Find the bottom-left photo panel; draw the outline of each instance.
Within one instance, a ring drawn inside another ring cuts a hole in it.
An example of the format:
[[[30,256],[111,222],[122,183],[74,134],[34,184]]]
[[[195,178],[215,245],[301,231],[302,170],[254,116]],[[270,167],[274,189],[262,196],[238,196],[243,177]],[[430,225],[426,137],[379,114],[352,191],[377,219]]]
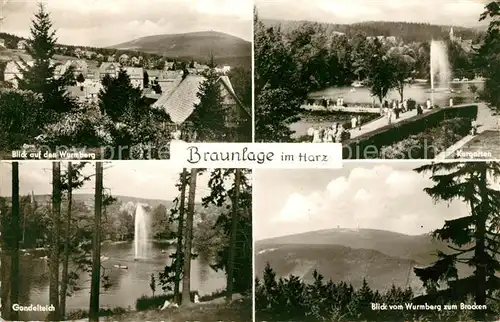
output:
[[[250,169],[207,169],[175,168],[167,162],[153,161],[71,162],[26,161],[26,162],[0,162],[0,290],[1,298],[0,321],[46,321],[85,320],[98,321],[252,321],[253,250],[252,231],[252,174]]]

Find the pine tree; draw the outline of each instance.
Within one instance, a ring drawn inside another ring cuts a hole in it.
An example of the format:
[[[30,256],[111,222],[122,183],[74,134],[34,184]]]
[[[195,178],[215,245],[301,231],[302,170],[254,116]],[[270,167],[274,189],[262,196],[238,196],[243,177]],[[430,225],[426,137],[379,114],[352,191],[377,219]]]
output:
[[[49,285],[49,301],[55,308],[55,310],[51,312],[49,316],[51,320],[58,320],[61,318],[59,300],[59,281],[60,253],[59,246],[60,248],[61,208],[61,179],[60,162],[52,162],[52,216],[51,220],[52,222],[51,239],[49,259],[50,274]]]
[[[31,67],[25,60],[18,64],[22,77],[17,77],[18,85],[20,89],[29,90],[42,95],[44,102],[44,107],[47,113],[59,113],[68,112],[76,108],[74,100],[69,97],[66,92],[66,86],[73,84],[74,80],[73,70],[71,68],[65,72],[66,73],[56,80],[55,73],[55,65],[52,60],[55,53],[55,47],[57,40],[55,36],[55,31],[52,30],[52,24],[49,13],[46,12],[44,5],[40,3],[38,12],[35,15],[35,19],[32,20],[31,37],[27,42],[26,50],[33,60],[33,64]],[[48,117],[50,122],[57,117],[55,114]]]
[[[212,267],[217,270],[225,270],[228,278],[230,278],[233,284],[228,284],[228,291],[236,293],[244,293],[251,290],[253,277],[252,269],[252,217],[251,213],[252,203],[252,188],[250,182],[250,170],[246,169],[216,169],[211,172],[209,183],[210,195],[202,199],[204,206],[214,205],[220,208],[226,207],[238,211],[235,222],[232,220],[234,212],[223,212],[218,218],[215,225],[221,228],[226,238],[232,241],[217,252],[215,263]],[[227,189],[225,184],[229,179],[233,184],[230,189]],[[231,250],[234,246],[234,260],[231,260]],[[235,202],[236,191],[238,191],[238,200]],[[233,268],[232,276],[230,276],[231,264]],[[234,228],[236,233],[232,234]]]
[[[481,94],[482,98],[490,104],[491,108],[497,111],[500,111],[500,95],[498,89],[500,86],[500,1],[492,1],[485,7],[485,11],[480,15],[480,20],[491,19],[486,35],[485,40],[482,46],[478,51],[476,57],[479,62],[481,68],[486,79],[483,90]]]
[[[439,259],[432,265],[428,267],[414,269],[415,273],[423,282],[428,291],[435,295],[443,294],[448,300],[452,299],[464,301],[469,295],[473,295],[476,305],[486,305],[487,299],[494,299],[495,294],[500,288],[500,278],[496,275],[500,270],[499,252],[500,246],[500,224],[498,219],[500,215],[500,191],[493,188],[492,183],[500,177],[500,162],[454,162],[431,164],[420,167],[414,170],[420,173],[430,172],[435,185],[424,190],[434,199],[449,202],[456,199],[461,200],[468,205],[470,214],[453,220],[447,220],[442,228],[435,231],[434,236],[439,239],[449,243],[450,253],[438,252]],[[465,278],[459,278],[456,263],[464,263],[475,268],[473,275]],[[476,318],[480,320],[485,320],[485,310],[478,310]],[[438,291],[440,282],[447,282],[449,289]]]
[[[225,139],[227,132],[225,125],[225,112],[222,105],[222,101],[220,77],[213,67],[204,74],[205,79],[200,85],[197,97],[201,100],[195,106],[193,113],[190,118],[197,136],[200,141],[214,141],[219,142]]]

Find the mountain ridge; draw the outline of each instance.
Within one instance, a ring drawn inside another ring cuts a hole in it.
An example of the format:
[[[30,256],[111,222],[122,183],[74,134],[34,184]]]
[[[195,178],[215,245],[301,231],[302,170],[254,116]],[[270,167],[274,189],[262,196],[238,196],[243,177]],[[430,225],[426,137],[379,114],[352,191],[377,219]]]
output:
[[[161,54],[171,58],[183,59],[187,58],[201,62],[208,62],[212,54],[215,60],[222,61],[247,58],[251,58],[251,42],[230,34],[216,31],[198,31],[196,32],[152,35],[138,38],[125,42],[107,47],[108,48],[126,50],[137,50],[137,51]]]

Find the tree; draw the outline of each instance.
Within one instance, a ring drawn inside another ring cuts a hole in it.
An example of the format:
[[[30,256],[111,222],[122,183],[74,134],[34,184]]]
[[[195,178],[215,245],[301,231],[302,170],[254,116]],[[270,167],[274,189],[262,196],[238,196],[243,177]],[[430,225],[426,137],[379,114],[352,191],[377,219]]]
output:
[[[89,315],[89,321],[99,321],[99,306],[100,284],[100,263],[101,221],[103,198],[103,173],[102,162],[96,162],[95,201],[94,231],[92,245],[92,262],[91,285]]]
[[[299,120],[300,107],[307,96],[297,80],[297,67],[291,55],[289,44],[284,41],[284,35],[279,27],[266,27],[259,19],[255,8],[254,19],[254,65],[255,85],[254,89],[255,103],[255,140],[259,142],[289,142],[293,133],[288,126]]]
[[[202,199],[203,206],[215,205],[223,211],[218,217],[214,228],[220,228],[223,234],[224,241],[217,251],[212,268],[216,270],[224,270],[228,279],[228,293],[245,293],[251,290],[253,277],[252,266],[253,251],[252,242],[252,217],[251,213],[252,205],[252,192],[250,183],[250,170],[246,169],[216,169],[211,172],[209,182],[210,194]],[[232,183],[231,188],[227,188],[228,181]],[[224,208],[232,210],[228,212],[222,210]],[[238,198],[234,197],[238,194]]]
[[[15,161],[12,165],[12,212],[10,218],[11,240],[8,249],[11,263],[10,284],[10,303],[12,304],[19,303],[19,282],[20,278],[19,271],[20,267],[19,258],[20,227],[19,186],[19,163]],[[19,320],[19,313],[13,309],[11,312],[10,320]]]
[[[147,71],[145,70],[144,69],[143,76],[143,86],[144,88],[148,88],[149,86],[149,75]]]
[[[197,96],[200,100],[198,104],[195,105],[193,113],[190,117],[190,121],[192,122],[196,136],[201,141],[212,141],[219,142],[223,141],[228,133],[225,126],[225,112],[222,105],[222,99],[220,77],[215,70],[216,69],[211,68],[204,74],[205,79],[200,85]]]
[[[177,239],[176,256],[175,279],[174,293],[174,297],[179,303],[179,292],[180,288],[179,286],[181,277],[182,269],[181,262],[182,264],[183,254],[182,250],[183,246],[183,233],[185,228],[184,221],[186,190],[188,184],[187,177],[187,169],[183,168],[181,175],[180,184],[180,191],[181,189],[180,197],[180,201],[178,218]]]
[[[382,104],[389,91],[396,86],[394,68],[392,61],[384,52],[381,44],[378,40],[374,40],[374,51],[369,58],[370,69],[368,71],[368,86],[373,96],[377,97],[380,103]]]
[[[241,173],[241,169],[236,169],[234,184],[234,194],[232,202],[232,208],[231,225],[230,238],[229,255],[227,273],[226,301],[230,302],[232,300],[234,271],[235,262],[235,257],[236,249],[238,221],[239,203]]]
[[[186,221],[185,235],[184,250],[184,259],[182,291],[182,306],[188,306],[192,304],[190,293],[190,281],[191,259],[191,253],[193,225],[194,211],[196,192],[197,175],[198,169],[192,167],[190,176],[188,201]]]
[[[151,274],[150,281],[150,285],[149,283],[150,288],[152,291],[153,297],[155,296],[156,286],[156,281],[154,275],[155,274]]]
[[[404,97],[404,88],[414,76],[414,69],[416,61],[414,57],[415,55],[410,48],[406,46],[400,47],[394,47],[389,50],[387,54],[388,58],[390,59],[393,66],[393,76],[395,87],[400,95],[400,100],[403,101]]]
[[[52,23],[49,15],[45,10],[44,4],[39,3],[39,10],[35,15],[31,29],[31,38],[27,40],[26,53],[33,58],[33,65],[31,66],[23,60],[18,65],[22,76],[17,78],[18,85],[20,89],[33,91],[42,95],[44,103],[43,105],[46,113],[50,115],[48,118],[52,120],[57,120],[58,114],[74,110],[77,106],[74,101],[66,92],[65,87],[73,83],[74,81],[73,69],[68,69],[65,74],[58,78],[55,77],[55,66],[52,61],[55,51],[55,47],[57,40],[55,36],[55,31],[52,30]]]
[[[500,270],[499,254],[500,244],[499,237],[500,191],[493,188],[492,184],[500,175],[500,162],[453,162],[432,164],[419,167],[415,171],[421,173],[431,172],[431,180],[436,184],[424,190],[435,200],[441,200],[448,202],[457,199],[461,200],[468,205],[470,214],[456,219],[445,221],[444,227],[433,232],[435,237],[448,243],[451,253],[438,252],[439,259],[432,265],[428,267],[414,269],[415,274],[422,280],[429,293],[434,294],[446,293],[456,299],[464,300],[468,295],[473,295],[476,305],[486,305],[487,298],[494,299],[494,292],[500,289],[500,278],[494,274]],[[472,276],[459,279],[456,263],[464,263],[476,269]],[[485,310],[475,311],[477,320],[485,320]],[[448,289],[439,292],[439,283],[446,281],[448,285]]]
[[[82,162],[74,166],[72,162],[68,162],[67,170],[63,177],[61,184],[61,191],[66,191],[67,195],[67,209],[65,221],[64,234],[63,264],[61,280],[60,303],[61,317],[66,317],[66,298],[68,295],[68,285],[70,284],[69,263],[71,249],[72,233],[71,228],[73,205],[73,190],[82,187],[84,183],[90,179],[89,177],[82,177],[81,170],[85,167],[86,163]]]
[[[480,16],[480,21],[490,18],[491,20],[483,44],[477,53],[477,59],[486,79],[481,95],[484,100],[489,103],[490,107],[497,112],[500,111],[500,96],[498,89],[500,86],[500,1],[492,1],[485,7],[485,11]]]
[[[49,285],[49,301],[56,309],[48,316],[53,320],[58,320],[61,318],[59,300],[59,269],[60,261],[59,256],[61,216],[61,175],[60,162],[52,162],[52,199],[51,234],[51,239],[49,259],[50,276]]]
[[[83,74],[81,73],[77,76],[76,81],[79,83],[83,83],[85,80],[85,78]]]

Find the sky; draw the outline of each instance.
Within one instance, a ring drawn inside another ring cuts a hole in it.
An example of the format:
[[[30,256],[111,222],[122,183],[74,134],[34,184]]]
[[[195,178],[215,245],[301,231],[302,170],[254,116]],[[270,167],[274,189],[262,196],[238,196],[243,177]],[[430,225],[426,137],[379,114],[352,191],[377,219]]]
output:
[[[42,0],[46,5],[46,9],[50,14],[60,43],[64,44],[102,47],[114,45],[149,35],[170,34],[212,30],[231,34],[249,41],[252,39],[253,0],[148,0],[144,1],[138,0]],[[4,23],[1,31],[24,37],[29,37],[29,27],[39,1],[31,0],[0,0],[6,2],[4,6]]]
[[[164,161],[115,161],[104,163],[104,173],[103,184],[105,188],[111,189],[111,194],[151,199],[172,200],[179,195],[175,185],[178,179],[178,175],[182,169],[172,167]],[[29,195],[32,191],[36,194],[51,194],[52,166],[51,162],[41,161],[19,162],[20,195]],[[12,165],[8,163],[0,163],[0,196],[11,196],[11,173]],[[208,184],[209,174],[205,173],[198,176],[197,183],[196,198],[198,202],[209,193]],[[94,175],[77,193],[94,194],[95,180]],[[84,169],[84,175],[90,175],[95,173],[95,164],[88,164]],[[62,171],[66,171],[67,163],[61,162]]]
[[[425,22],[433,24],[472,27],[480,25],[478,21],[479,16],[482,12],[487,1],[469,0],[297,0],[293,1],[285,0],[256,0],[259,18],[263,19],[300,20],[346,24],[368,21],[392,21]]]
[[[423,164],[411,162],[388,162],[381,164],[345,163],[343,169],[325,170],[318,169],[310,170],[283,170],[259,169],[254,171],[253,199],[254,205],[254,238],[257,240],[330,228],[347,228],[354,229],[361,228],[387,230],[410,235],[420,235],[442,227],[445,220],[468,215],[468,209],[460,200],[449,204],[442,202],[436,203],[422,190],[433,185],[428,175],[416,173],[413,169]]]

